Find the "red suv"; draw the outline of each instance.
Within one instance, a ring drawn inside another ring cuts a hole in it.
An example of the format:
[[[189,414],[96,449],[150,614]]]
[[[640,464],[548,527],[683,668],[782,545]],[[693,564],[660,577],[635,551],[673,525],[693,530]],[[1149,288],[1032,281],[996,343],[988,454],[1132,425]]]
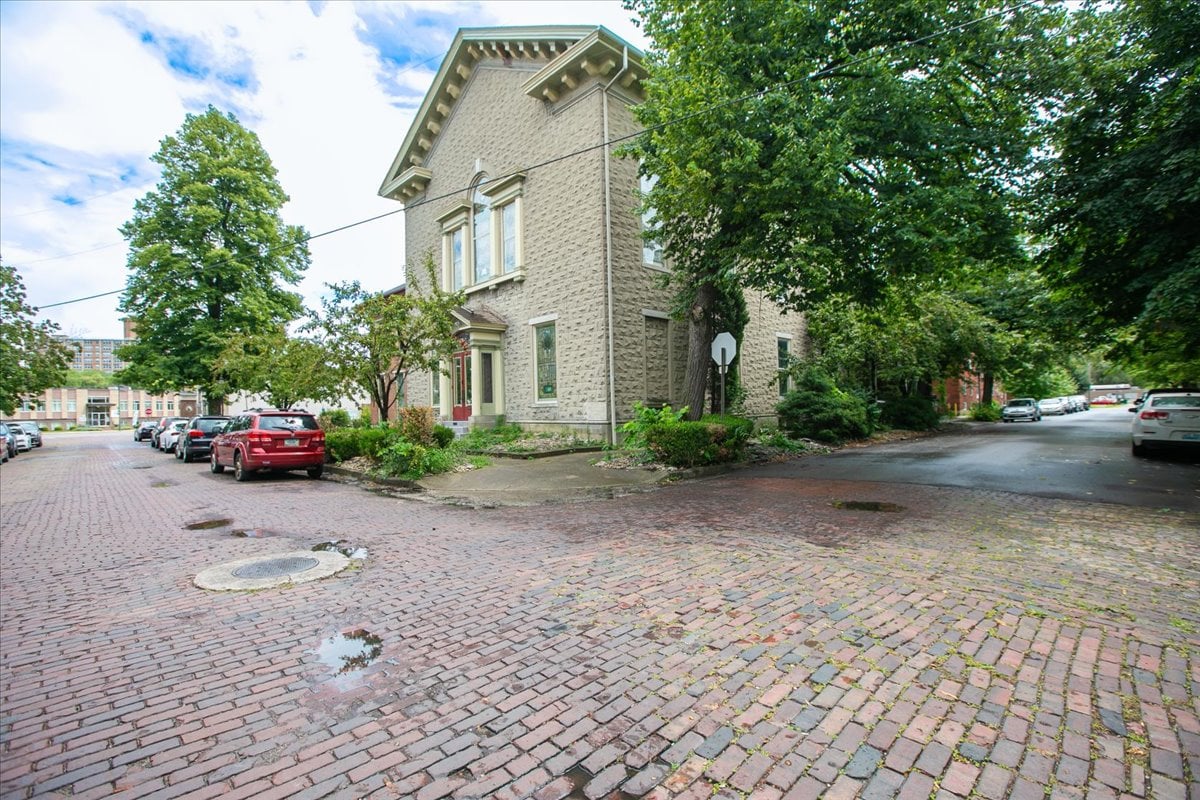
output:
[[[325,460],[325,433],[319,428],[315,416],[305,411],[256,409],[235,416],[213,440],[210,459],[211,473],[222,473],[226,466],[232,466],[236,480],[245,482],[253,472],[260,470],[281,471],[305,469],[309,477],[315,479],[321,477]]]

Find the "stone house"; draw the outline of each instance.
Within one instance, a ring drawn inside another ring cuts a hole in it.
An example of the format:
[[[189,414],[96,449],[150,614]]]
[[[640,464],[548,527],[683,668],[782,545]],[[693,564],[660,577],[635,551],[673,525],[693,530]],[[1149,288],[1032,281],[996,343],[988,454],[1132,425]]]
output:
[[[409,375],[407,403],[433,406],[442,420],[468,426],[492,424],[501,417],[530,429],[572,430],[615,442],[635,403],[679,405],[686,359],[687,325],[670,318],[672,292],[661,284],[666,271],[661,251],[643,240],[637,162],[616,156],[612,144],[640,131],[631,109],[643,98],[641,84],[647,75],[640,52],[604,28],[592,26],[460,29],[379,189],[381,195],[404,203],[407,291],[419,292],[426,277],[421,266],[431,254],[443,287],[466,291],[466,302],[457,315],[463,348],[440,374]],[[752,416],[771,417],[780,392],[775,378],[788,353],[797,354],[805,332],[801,315],[783,315],[764,297],[748,294],[752,320],[738,349],[742,379],[748,393],[744,411]]]

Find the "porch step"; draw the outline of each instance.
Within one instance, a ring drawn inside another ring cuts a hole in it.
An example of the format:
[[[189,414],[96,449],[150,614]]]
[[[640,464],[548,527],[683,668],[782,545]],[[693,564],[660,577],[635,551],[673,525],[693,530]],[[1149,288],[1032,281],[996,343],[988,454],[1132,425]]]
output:
[[[466,435],[470,432],[470,427],[468,422],[464,421],[456,421],[453,420],[441,423],[450,428],[454,431],[456,438],[462,437]]]

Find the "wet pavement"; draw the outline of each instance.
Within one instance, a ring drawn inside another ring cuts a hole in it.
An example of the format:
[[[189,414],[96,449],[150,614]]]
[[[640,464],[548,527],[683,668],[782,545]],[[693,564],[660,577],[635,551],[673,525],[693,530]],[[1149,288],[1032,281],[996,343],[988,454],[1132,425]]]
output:
[[[36,456],[5,467],[0,488],[0,796],[171,797],[659,798],[1183,798],[1200,795],[1200,515],[973,490],[788,477],[753,468],[609,499],[502,508],[455,507],[373,494],[353,485],[288,476],[238,484],[105,433],[52,437]],[[256,592],[206,592],[190,583],[200,570],[238,559],[307,551],[329,542],[367,551],[350,568],[321,581]],[[212,519],[224,525],[190,530],[183,526]]]

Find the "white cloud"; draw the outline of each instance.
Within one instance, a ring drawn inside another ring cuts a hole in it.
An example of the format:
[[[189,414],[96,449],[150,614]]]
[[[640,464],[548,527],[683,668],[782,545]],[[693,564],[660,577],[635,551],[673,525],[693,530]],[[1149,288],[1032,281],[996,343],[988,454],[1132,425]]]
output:
[[[126,250],[118,229],[131,215],[134,201],[153,187],[158,171],[149,160],[163,137],[178,131],[185,114],[211,103],[234,114],[259,135],[290,198],[283,217],[315,234],[399,209],[375,194],[457,26],[601,23],[639,47],[645,42],[618,2],[532,2],[351,4],[347,3],[4,3],[0,28],[0,136],[4,142],[0,175],[0,256],[24,276],[30,303],[43,305],[123,288]],[[357,277],[369,289],[389,288],[402,281],[402,214],[312,241],[313,262],[300,289],[314,306],[324,283]],[[116,338],[122,334],[114,296],[45,310],[42,314],[73,334]]]

